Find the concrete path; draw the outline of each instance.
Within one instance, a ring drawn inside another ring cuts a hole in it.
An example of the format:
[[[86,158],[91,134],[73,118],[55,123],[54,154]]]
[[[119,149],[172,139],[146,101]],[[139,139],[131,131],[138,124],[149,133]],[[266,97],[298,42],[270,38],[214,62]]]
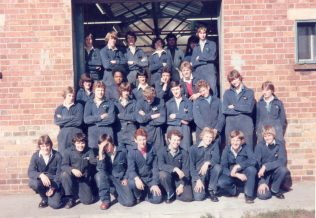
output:
[[[255,213],[283,209],[298,209],[315,210],[315,182],[301,182],[293,185],[293,189],[289,192],[285,194],[285,200],[276,199],[275,197],[267,201],[263,201],[256,199],[254,204],[249,205],[245,203],[243,194],[240,194],[238,198],[233,198],[221,197],[219,203],[214,203],[207,199],[202,202],[196,202],[186,203],[177,201],[170,204],[163,203],[159,205],[155,205],[145,202],[130,208],[124,207],[118,204],[113,205],[106,211],[100,211],[99,206],[100,202],[88,206],[80,204],[71,209],[64,209],[54,210],[50,208],[40,209],[37,206],[39,202],[39,197],[34,194],[14,195],[5,195],[0,196],[0,217],[6,218],[39,217],[51,218],[55,217],[72,218],[97,218],[101,217],[114,218],[151,218],[198,218],[208,213],[216,217],[227,218],[236,218],[240,217],[246,213]]]

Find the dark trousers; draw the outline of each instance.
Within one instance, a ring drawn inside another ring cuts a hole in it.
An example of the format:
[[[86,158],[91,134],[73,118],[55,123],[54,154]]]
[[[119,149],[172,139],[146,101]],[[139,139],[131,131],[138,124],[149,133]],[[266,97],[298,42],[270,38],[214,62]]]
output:
[[[137,189],[134,179],[129,179],[128,182],[130,189],[131,187],[132,192],[134,195],[136,199],[144,199],[145,197],[145,200],[151,202],[149,203],[157,204],[161,203],[163,198],[161,194],[161,196],[154,195],[154,194],[150,192],[150,188],[147,184],[143,182],[145,186],[144,190],[141,190]]]
[[[62,196],[61,195],[60,191],[57,189],[53,195],[49,197],[46,196],[46,192],[50,189],[47,187],[45,187],[40,179],[30,179],[29,182],[29,187],[39,194],[42,199],[43,200],[49,203],[47,204],[54,209],[56,209],[60,208],[62,204],[61,199]],[[57,187],[57,185],[51,180],[52,185],[53,187]]]
[[[246,175],[247,179],[244,183],[240,180],[234,177],[228,176],[224,174],[221,175],[218,182],[218,185],[222,194],[230,196],[235,196],[237,193],[237,186],[239,186],[244,189],[243,190],[245,194],[246,195],[250,197],[254,197],[255,181],[256,181],[257,171],[255,167],[250,166],[240,172]]]
[[[117,199],[120,204],[127,207],[133,206],[135,202],[133,194],[128,185],[122,185],[120,180],[104,172],[99,172],[95,175],[95,179],[99,190],[99,196],[101,201],[104,202],[110,203],[111,201],[110,197],[110,193],[114,193],[114,195],[117,195]]]
[[[192,189],[191,185],[187,184],[184,184],[184,190],[182,194],[180,195],[176,195],[176,188],[177,187],[180,185],[180,181],[176,173],[171,173],[163,171],[160,171],[159,174],[160,183],[164,189],[167,195],[167,198],[170,198],[175,195],[177,200],[183,201],[185,202],[189,202],[193,200]]]
[[[215,193],[217,192],[218,185],[218,181],[222,171],[222,167],[218,164],[216,164],[210,168],[209,169],[206,174],[207,175],[202,176],[202,178],[201,179],[205,187],[205,189],[200,192],[195,192],[194,189],[196,182],[193,182],[192,186],[193,190],[193,194],[194,200],[199,201],[201,201],[205,199],[208,193],[209,192],[212,191]],[[206,188],[208,191],[207,193]]]
[[[90,185],[90,181],[89,179],[84,177],[80,178],[76,178],[76,177],[64,171],[61,175],[61,179],[62,183],[65,193],[66,196],[71,196],[74,198],[78,196],[81,203],[85,204],[89,204],[93,203],[94,199]]]
[[[283,167],[279,167],[272,171],[266,172],[264,176],[266,183],[270,188],[269,190],[262,194],[259,194],[257,191],[257,197],[262,200],[266,200],[272,197],[272,193],[278,193],[280,192],[280,188],[286,176],[289,172],[289,171],[286,167],[282,166]]]

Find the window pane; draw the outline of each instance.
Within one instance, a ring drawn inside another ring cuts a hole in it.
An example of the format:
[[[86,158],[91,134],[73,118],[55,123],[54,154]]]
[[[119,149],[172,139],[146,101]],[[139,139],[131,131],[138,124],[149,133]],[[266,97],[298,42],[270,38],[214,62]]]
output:
[[[316,22],[301,22],[297,23],[297,45],[298,59],[299,61],[306,60],[312,61],[312,60],[316,61]]]

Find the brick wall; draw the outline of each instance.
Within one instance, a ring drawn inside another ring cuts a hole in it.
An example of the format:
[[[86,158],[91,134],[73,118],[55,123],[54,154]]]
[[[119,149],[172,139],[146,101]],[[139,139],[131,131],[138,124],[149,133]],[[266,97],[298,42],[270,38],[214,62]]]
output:
[[[49,133],[55,141],[58,129],[53,123],[53,114],[56,107],[62,100],[60,92],[64,86],[72,85],[73,81],[72,41],[71,0],[0,0],[0,70],[3,74],[3,79],[0,80],[0,192],[29,191],[27,184],[27,169],[31,155],[35,149],[36,140],[41,134]]]
[[[262,82],[269,80],[274,81],[276,88],[276,94],[284,103],[288,120],[288,126],[286,134],[286,144],[288,156],[288,163],[294,180],[315,180],[315,160],[316,152],[315,148],[316,138],[316,71],[294,71],[295,57],[295,20],[302,19],[316,19],[316,1],[286,0],[225,0],[223,4],[223,22],[222,37],[223,43],[222,47],[223,67],[222,72],[226,75],[231,69],[235,68],[241,71],[246,85],[256,91],[256,100],[261,96],[260,89]],[[225,88],[228,85],[225,79]]]

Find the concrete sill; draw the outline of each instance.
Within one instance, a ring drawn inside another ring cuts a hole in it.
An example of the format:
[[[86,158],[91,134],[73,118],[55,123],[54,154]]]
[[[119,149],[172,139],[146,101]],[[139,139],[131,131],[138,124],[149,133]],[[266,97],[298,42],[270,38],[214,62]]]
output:
[[[297,71],[315,71],[316,69],[316,64],[295,64],[294,66],[294,70]]]

